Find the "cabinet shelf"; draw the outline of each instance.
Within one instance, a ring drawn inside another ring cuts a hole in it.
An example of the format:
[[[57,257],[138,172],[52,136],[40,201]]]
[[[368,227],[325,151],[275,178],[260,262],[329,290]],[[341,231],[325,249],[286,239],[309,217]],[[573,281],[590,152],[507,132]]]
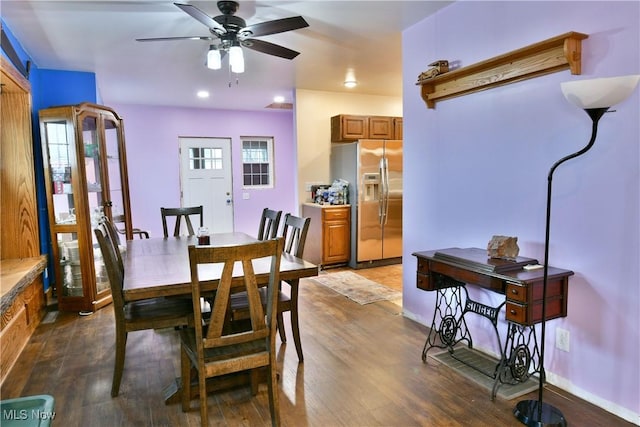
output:
[[[421,95],[428,108],[433,109],[438,101],[460,96],[568,69],[575,75],[581,74],[581,41],[589,36],[585,34],[576,32],[569,32],[493,58],[448,72],[418,83],[421,87]]]

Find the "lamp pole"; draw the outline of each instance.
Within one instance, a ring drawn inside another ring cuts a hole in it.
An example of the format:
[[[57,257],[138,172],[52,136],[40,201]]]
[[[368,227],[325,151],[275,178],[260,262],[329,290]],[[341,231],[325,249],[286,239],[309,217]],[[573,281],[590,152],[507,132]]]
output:
[[[548,174],[547,200],[546,211],[546,223],[544,257],[542,308],[540,368],[538,394],[538,400],[525,400],[518,402],[514,411],[517,418],[524,424],[531,427],[552,426],[567,426],[566,420],[560,410],[548,404],[543,402],[543,392],[545,379],[544,366],[546,326],[546,304],[548,277],[551,207],[552,183],[554,172],[562,163],[586,153],[594,144],[596,139],[599,120],[609,107],[602,108],[586,109],[593,122],[591,139],[585,147],[578,151],[562,158],[552,165]]]
[[[640,75],[627,76],[568,82],[561,85],[564,96],[570,101],[584,110],[592,120],[592,135],[588,143],[584,148],[557,161],[550,169],[548,176],[544,261],[541,330],[541,348],[539,364],[540,368],[539,377],[538,400],[525,400],[518,402],[513,411],[514,415],[524,424],[530,427],[566,427],[567,423],[561,411],[553,406],[543,402],[543,390],[546,377],[544,366],[546,323],[546,312],[548,276],[551,206],[552,182],[554,172],[563,163],[587,152],[593,145],[596,139],[599,119],[613,106],[630,96],[640,80]]]

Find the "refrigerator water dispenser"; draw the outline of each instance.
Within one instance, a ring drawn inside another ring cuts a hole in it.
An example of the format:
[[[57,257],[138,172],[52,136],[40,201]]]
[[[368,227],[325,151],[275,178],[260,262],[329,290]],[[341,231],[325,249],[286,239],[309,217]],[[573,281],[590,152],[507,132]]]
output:
[[[380,173],[366,173],[362,175],[363,191],[363,201],[375,201],[379,200],[380,196]]]

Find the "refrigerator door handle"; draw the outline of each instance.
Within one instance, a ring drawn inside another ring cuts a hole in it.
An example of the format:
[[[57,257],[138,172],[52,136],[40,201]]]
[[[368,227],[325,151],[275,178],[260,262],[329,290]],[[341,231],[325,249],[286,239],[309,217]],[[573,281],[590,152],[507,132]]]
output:
[[[385,166],[384,162],[384,158],[381,158],[379,164],[379,178],[380,186],[378,200],[378,216],[379,224],[382,225],[384,224],[385,208],[385,198],[384,193],[385,195],[384,170]]]
[[[388,220],[389,198],[389,175],[388,158],[384,157],[382,158],[383,165],[383,172],[382,176],[383,186],[383,190],[382,194],[384,210],[383,215],[383,220],[382,225],[386,225]]]

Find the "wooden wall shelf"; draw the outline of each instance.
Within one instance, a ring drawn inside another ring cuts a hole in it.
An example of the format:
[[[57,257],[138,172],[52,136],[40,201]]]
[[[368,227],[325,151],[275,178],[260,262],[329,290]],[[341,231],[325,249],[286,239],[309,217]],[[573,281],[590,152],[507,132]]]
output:
[[[588,35],[576,32],[569,32],[559,36],[465,67],[442,74],[417,84],[421,85],[421,94],[428,108],[435,109],[436,102],[447,99],[472,93],[568,69],[575,75],[581,74],[581,40],[588,38]]]

